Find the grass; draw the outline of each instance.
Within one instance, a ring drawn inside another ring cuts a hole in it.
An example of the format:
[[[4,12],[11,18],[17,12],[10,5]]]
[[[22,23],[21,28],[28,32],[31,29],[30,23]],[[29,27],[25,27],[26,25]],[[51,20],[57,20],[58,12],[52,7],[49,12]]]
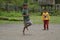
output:
[[[41,19],[41,16],[31,16],[31,19],[34,24],[42,24],[43,23]],[[50,19],[50,23],[53,24],[60,24],[60,16],[51,16]]]
[[[8,20],[0,20],[0,24],[13,24],[11,23],[21,24],[24,22],[22,21],[8,21],[10,20],[16,19],[17,20],[21,20],[19,19],[23,20],[21,12],[15,13],[17,12],[12,11],[14,12],[6,13],[7,12],[3,13],[5,12],[0,13],[1,14],[0,17],[8,17],[9,20],[7,21]],[[35,24],[42,24],[43,23],[41,19],[41,16],[38,16],[41,14],[37,13],[38,14],[34,13],[36,14],[32,13],[31,13],[30,17],[34,25]],[[60,24],[60,16],[51,16],[50,19],[50,23],[53,24]]]
[[[41,16],[30,16],[31,20],[32,20],[33,24],[42,24],[43,23],[41,19]],[[60,24],[60,17],[58,16],[51,16],[50,19],[50,23],[53,24]],[[21,24],[24,22],[22,21],[10,21],[4,20],[0,20],[0,24],[10,24],[14,23]],[[22,17],[17,17],[19,18],[15,17],[10,17],[10,19],[14,19],[12,18],[17,19],[22,19],[23,21]]]
[[[22,12],[17,12],[13,11],[8,13],[8,12],[5,11],[3,12],[4,11],[0,12],[0,16],[5,17],[18,17],[22,16],[21,13]]]
[[[60,24],[60,16],[51,16],[50,23],[56,24]]]

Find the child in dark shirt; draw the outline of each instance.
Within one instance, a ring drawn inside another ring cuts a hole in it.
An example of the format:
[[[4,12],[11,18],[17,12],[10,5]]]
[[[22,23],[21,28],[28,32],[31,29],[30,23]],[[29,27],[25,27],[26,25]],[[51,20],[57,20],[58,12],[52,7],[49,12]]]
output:
[[[29,30],[28,29],[28,27],[31,26],[32,22],[31,24],[28,12],[28,6],[29,5],[25,4],[23,6],[23,16],[24,24],[23,33],[25,36],[25,29]]]

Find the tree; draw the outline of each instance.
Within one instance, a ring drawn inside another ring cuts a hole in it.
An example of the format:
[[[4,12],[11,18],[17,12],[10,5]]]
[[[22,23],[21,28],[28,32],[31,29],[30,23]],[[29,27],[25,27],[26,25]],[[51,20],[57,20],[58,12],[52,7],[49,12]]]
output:
[[[57,4],[60,4],[60,0],[55,0],[56,5]]]

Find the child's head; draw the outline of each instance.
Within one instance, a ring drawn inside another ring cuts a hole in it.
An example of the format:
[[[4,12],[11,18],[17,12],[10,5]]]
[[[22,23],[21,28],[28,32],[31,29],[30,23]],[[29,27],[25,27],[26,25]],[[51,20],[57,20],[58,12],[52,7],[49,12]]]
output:
[[[24,10],[25,9],[29,8],[28,7],[28,6],[25,2],[23,5]]]
[[[45,13],[48,12],[45,8],[43,12]]]

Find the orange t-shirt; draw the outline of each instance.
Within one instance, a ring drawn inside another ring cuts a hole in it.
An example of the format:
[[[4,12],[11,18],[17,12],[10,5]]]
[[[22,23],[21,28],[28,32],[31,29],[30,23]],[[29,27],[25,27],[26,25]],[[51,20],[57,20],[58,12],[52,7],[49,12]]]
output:
[[[42,15],[42,20],[50,20],[50,16],[48,12],[44,13],[44,11]]]

